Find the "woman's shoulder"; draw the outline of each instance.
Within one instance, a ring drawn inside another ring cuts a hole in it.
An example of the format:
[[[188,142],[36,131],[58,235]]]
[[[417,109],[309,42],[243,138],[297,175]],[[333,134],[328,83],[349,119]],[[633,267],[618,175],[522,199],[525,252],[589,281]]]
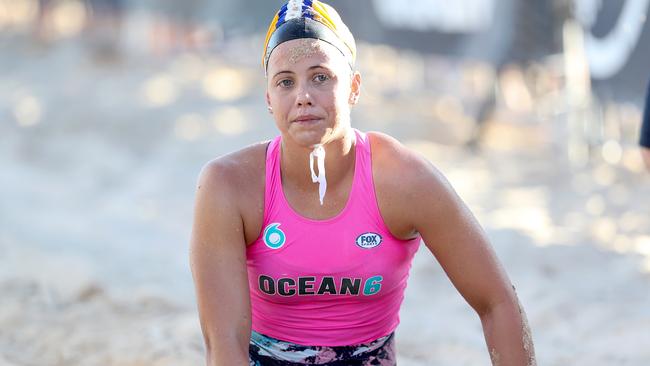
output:
[[[266,152],[269,142],[267,141],[252,145],[214,159],[205,164],[200,174],[198,186],[198,200],[212,208],[213,211],[232,216],[238,215],[244,224],[244,230],[243,235],[248,245],[259,236],[263,219]]]
[[[409,183],[414,184],[439,180],[442,176],[433,163],[426,159],[419,153],[409,148],[393,137],[384,133],[378,132],[367,132],[370,142],[372,154],[373,174],[381,178],[385,178],[390,181],[396,181],[392,178],[400,177],[397,180],[401,186]]]
[[[205,163],[201,170],[199,177],[199,185],[203,185],[208,187],[208,189],[215,189],[221,191],[226,191],[238,197],[245,197],[261,185],[263,189],[266,155],[266,151],[269,141],[265,141],[245,147],[241,149],[215,158]]]
[[[444,209],[438,202],[447,201],[449,197],[455,197],[453,190],[445,178],[431,162],[418,153],[410,149],[391,136],[382,133],[368,132],[372,155],[372,171],[375,190],[380,211],[388,228],[398,238],[411,238],[416,231],[415,224],[424,218],[431,220],[441,216],[437,214],[431,215],[431,208]]]

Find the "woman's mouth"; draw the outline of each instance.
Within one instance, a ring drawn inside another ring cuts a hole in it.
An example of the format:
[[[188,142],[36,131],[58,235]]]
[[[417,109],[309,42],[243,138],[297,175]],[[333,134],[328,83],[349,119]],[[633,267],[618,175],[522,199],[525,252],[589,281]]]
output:
[[[321,120],[321,118],[317,116],[311,115],[301,115],[303,116],[299,116],[292,121],[294,122],[304,124],[316,122],[320,120]]]

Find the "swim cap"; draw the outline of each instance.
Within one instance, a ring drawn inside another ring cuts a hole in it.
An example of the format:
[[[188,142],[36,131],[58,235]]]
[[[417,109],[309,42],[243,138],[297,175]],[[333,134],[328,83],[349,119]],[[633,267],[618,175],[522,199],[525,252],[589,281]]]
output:
[[[334,8],[317,0],[291,0],[282,6],[271,22],[266,36],[262,64],[266,73],[271,52],[281,43],[295,39],[310,38],[321,40],[331,44],[339,50],[346,58],[351,68],[354,67],[356,56],[356,46],[354,38],[348,28],[343,22]]]

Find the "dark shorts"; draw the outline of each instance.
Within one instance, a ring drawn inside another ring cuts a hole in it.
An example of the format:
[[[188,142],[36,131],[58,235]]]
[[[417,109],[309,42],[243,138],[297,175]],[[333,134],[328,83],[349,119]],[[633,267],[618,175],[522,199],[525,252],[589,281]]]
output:
[[[366,366],[370,365],[387,366],[392,366],[396,365],[394,341],[394,332],[369,343],[351,346],[335,346],[331,347],[319,346],[305,346],[283,341],[252,331],[249,349],[249,358],[250,366],[290,366],[311,365],[334,366]]]

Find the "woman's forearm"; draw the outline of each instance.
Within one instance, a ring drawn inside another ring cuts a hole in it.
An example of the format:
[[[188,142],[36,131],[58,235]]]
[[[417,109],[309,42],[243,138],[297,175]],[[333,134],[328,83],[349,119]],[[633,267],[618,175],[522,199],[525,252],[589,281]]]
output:
[[[503,302],[494,306],[488,311],[480,316],[486,340],[493,366],[536,366],[535,352],[530,329],[525,313],[515,297],[515,300]]]

